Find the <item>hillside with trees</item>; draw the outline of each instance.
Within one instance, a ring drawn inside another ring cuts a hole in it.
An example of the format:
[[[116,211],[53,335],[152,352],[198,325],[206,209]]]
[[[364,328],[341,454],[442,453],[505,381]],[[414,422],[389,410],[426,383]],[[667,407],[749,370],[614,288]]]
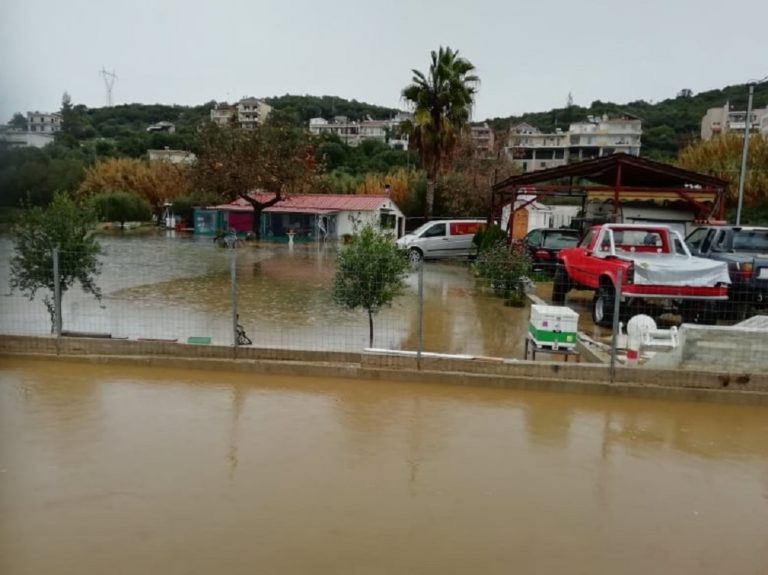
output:
[[[728,101],[734,109],[747,110],[748,85],[735,85],[720,89],[693,94],[689,89],[682,89],[676,97],[653,103],[641,100],[620,104],[596,100],[587,107],[573,105],[542,112],[534,112],[521,115],[490,119],[488,122],[496,132],[506,132],[510,126],[520,122],[526,122],[544,131],[554,131],[556,127],[566,130],[571,122],[583,121],[589,115],[614,115],[625,113],[640,117],[643,123],[641,156],[664,161],[674,161],[679,151],[700,137],[701,120],[708,108],[721,107]],[[752,108],[760,108],[768,106],[768,82],[756,86]]]
[[[42,149],[30,148],[0,149],[0,207],[19,207],[24,200],[33,205],[47,206],[57,190],[77,191],[96,163],[103,170],[116,164],[104,163],[110,160],[134,159],[146,164],[147,150],[169,148],[190,150],[199,155],[203,151],[200,131],[216,102],[192,106],[153,104],[126,104],[112,107],[90,108],[76,102],[66,94],[62,100],[63,127],[55,142]],[[586,107],[574,105],[546,111],[488,120],[503,143],[503,133],[514,123],[524,121],[546,131],[567,127],[569,123],[583,120],[589,115],[629,113],[643,119],[643,156],[675,163],[689,145],[698,143],[701,119],[708,108],[724,106],[727,100],[736,109],[746,109],[747,86],[739,85],[695,94],[684,89],[674,98],[655,103],[637,101],[624,104],[596,101]],[[414,132],[411,151],[393,150],[382,142],[369,141],[353,148],[332,136],[311,139],[319,172],[313,187],[318,191],[332,193],[379,193],[386,184],[408,215],[420,215],[427,196],[427,179],[424,167],[430,151],[428,146],[419,147]],[[510,167],[502,158],[494,160],[477,158],[469,142],[456,141],[449,152],[452,161],[437,183],[433,215],[482,214],[487,202],[487,188],[491,178],[509,175]],[[330,96],[285,95],[266,99],[276,110],[274,118],[303,128],[311,117],[344,115],[351,120],[391,118],[398,110]],[[760,185],[750,187],[749,208],[764,206],[767,193]],[[768,106],[768,82],[756,86],[753,108]],[[175,133],[147,131],[147,127],[160,121],[174,122]],[[99,188],[103,192],[134,191],[132,186],[116,184]],[[708,172],[721,172],[721,164],[708,166],[697,160],[696,168]],[[145,170],[137,163],[136,174],[124,181],[143,182]],[[16,113],[9,123],[22,129],[24,117]],[[195,201],[183,185],[178,188],[190,205]],[[766,168],[753,166],[750,160],[751,169],[764,173]]]

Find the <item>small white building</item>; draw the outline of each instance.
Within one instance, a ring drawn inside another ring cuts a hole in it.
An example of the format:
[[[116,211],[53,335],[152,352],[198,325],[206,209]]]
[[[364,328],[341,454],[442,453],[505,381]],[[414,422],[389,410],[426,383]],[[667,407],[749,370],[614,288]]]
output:
[[[9,147],[32,147],[41,148],[55,141],[54,133],[49,132],[45,133],[14,130],[4,130],[0,132],[0,142],[4,146]]]
[[[515,203],[513,239],[522,239],[529,231],[540,228],[547,228],[552,227],[552,221],[553,211],[551,207],[536,201],[534,195],[520,195]],[[503,230],[509,230],[509,225],[511,208],[511,204],[507,204],[502,209],[500,225]]]
[[[61,129],[62,121],[61,115],[57,113],[43,113],[37,111],[33,112],[27,112],[27,131],[34,133],[49,133],[49,134],[57,132]]]
[[[373,223],[385,230],[390,230],[396,239],[404,234],[405,216],[388,195],[299,194],[288,197],[262,211],[260,225],[263,239],[279,239],[291,234],[299,240],[335,240],[350,235],[367,223]],[[239,199],[230,203],[208,208],[208,212],[221,212],[219,227],[245,233],[253,229],[253,208],[246,200]],[[258,201],[265,202],[272,198],[272,194],[252,194]]]
[[[210,118],[212,122],[222,126],[228,125],[234,121],[240,127],[244,129],[252,129],[263,123],[268,116],[273,108],[261,100],[251,97],[247,97],[242,99],[234,105],[230,105],[226,103],[217,104],[210,112]]]
[[[701,140],[709,140],[713,137],[730,133],[743,134],[749,123],[749,130],[751,134],[762,130],[762,122],[768,115],[768,108],[754,109],[751,112],[751,116],[748,123],[746,116],[746,110],[732,110],[729,102],[727,100],[723,107],[712,108],[708,109],[701,121]]]
[[[193,164],[196,159],[196,155],[190,151],[171,149],[167,148],[160,150],[148,150],[147,152],[149,161],[154,162],[163,161],[175,164]]]

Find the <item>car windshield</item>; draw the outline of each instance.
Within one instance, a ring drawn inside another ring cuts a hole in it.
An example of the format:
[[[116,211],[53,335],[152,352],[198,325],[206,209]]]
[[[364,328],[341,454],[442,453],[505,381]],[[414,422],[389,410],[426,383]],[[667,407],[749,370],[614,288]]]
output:
[[[559,249],[573,247],[577,245],[578,241],[578,234],[574,232],[550,232],[545,233],[542,245],[544,248]]]
[[[733,250],[737,252],[755,252],[768,253],[768,230],[742,230],[734,233],[733,242]]]

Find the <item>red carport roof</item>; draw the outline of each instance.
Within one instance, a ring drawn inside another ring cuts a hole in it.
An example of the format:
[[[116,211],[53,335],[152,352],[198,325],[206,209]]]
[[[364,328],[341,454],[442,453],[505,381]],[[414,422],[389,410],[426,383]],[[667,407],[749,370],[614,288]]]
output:
[[[514,175],[494,185],[493,192],[501,192],[521,186],[530,186],[535,188],[535,184],[539,184],[572,178],[607,186],[614,186],[617,180],[618,169],[621,165],[621,181],[623,187],[633,187],[649,189],[680,188],[691,186],[714,190],[723,189],[729,185],[716,177],[687,170],[663,163],[622,153],[610,155],[552,168]]]

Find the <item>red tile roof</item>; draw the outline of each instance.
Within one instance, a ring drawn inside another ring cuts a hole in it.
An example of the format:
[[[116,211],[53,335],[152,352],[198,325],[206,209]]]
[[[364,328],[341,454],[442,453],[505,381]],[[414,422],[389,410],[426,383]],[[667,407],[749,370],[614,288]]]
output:
[[[329,194],[303,194],[290,196],[263,211],[270,213],[327,213],[339,211],[373,211],[390,198],[385,195],[351,195]],[[252,211],[252,206],[245,199],[240,198],[230,203],[215,206],[215,209],[238,211]],[[275,196],[271,194],[255,193],[250,196],[259,201],[267,201]]]

